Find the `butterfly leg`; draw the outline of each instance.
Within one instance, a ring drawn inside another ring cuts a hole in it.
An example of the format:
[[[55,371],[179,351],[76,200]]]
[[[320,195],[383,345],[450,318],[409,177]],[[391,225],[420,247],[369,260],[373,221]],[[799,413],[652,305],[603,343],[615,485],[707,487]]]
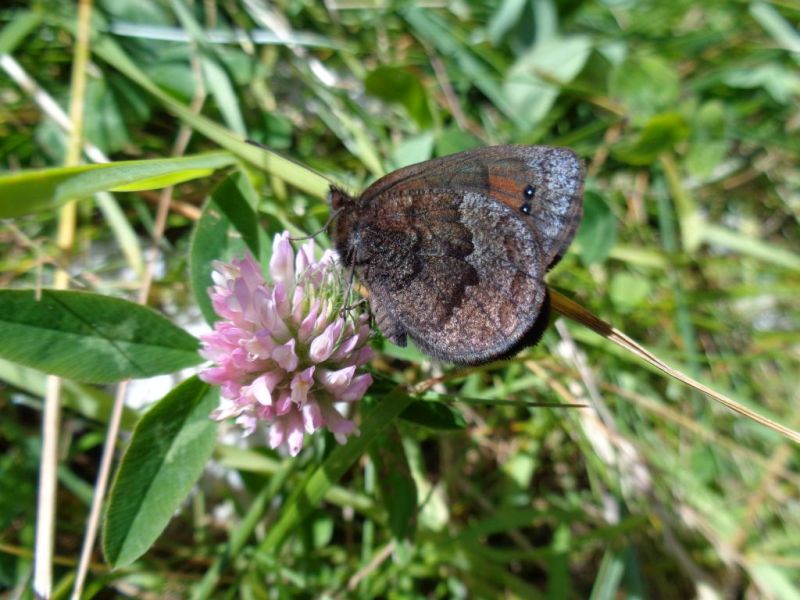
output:
[[[383,335],[393,343],[404,348],[407,343],[407,338],[406,333],[402,326],[388,314],[382,303],[378,299],[373,296],[370,302],[375,323]]]

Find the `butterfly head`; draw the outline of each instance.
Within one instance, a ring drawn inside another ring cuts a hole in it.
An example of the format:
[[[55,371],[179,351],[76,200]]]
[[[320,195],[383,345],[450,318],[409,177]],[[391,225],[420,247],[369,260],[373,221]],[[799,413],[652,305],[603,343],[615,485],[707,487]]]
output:
[[[350,266],[355,256],[355,249],[359,246],[360,232],[357,205],[357,199],[350,195],[342,189],[332,185],[329,192],[329,200],[331,207],[331,219],[333,223],[332,238],[337,251],[345,265]]]

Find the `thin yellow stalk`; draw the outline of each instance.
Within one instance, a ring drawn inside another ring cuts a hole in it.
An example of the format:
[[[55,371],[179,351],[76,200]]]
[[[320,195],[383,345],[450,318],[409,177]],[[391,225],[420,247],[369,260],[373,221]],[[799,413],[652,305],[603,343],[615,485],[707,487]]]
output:
[[[48,376],[43,415],[42,434],[42,455],[40,467],[35,548],[33,589],[37,597],[46,599],[52,597],[52,566],[54,547],[57,482],[57,452],[59,432],[61,379],[54,376]],[[78,165],[81,159],[84,102],[90,33],[91,0],[81,0],[79,5],[77,33],[71,79],[70,117],[74,127],[69,138],[64,166]],[[68,261],[74,244],[76,213],[75,201],[70,201],[62,207],[59,213],[57,244],[63,256]],[[69,284],[69,275],[65,269],[57,269],[54,284],[57,289],[66,289]]]
[[[552,289],[550,291],[552,306],[555,311],[585,326],[631,353],[635,355],[662,372],[701,392],[735,412],[767,427],[783,435],[796,443],[800,444],[800,433],[768,418],[697,381],[680,371],[668,365],[625,334],[599,318],[583,307]]]
[[[102,504],[108,487],[115,449],[120,427],[122,414],[129,381],[124,381],[118,387],[108,425],[107,432],[85,533],[79,563],[71,596],[71,600],[80,600],[90,564],[91,558],[99,527]],[[156,261],[158,257],[158,246],[165,230],[174,187],[170,186],[162,190],[160,194],[153,234],[153,243],[149,254],[137,301],[141,304],[146,304],[151,286]],[[198,61],[193,59],[192,64],[198,90],[192,102],[191,109],[199,114],[206,96]],[[192,131],[188,126],[184,125],[180,129],[173,148],[173,156],[179,156],[184,154],[190,140]]]

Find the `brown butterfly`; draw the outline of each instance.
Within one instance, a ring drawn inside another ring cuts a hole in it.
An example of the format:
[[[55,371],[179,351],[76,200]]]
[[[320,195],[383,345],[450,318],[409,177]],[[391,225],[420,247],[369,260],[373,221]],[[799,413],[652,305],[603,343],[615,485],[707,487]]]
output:
[[[369,290],[371,307],[377,326],[389,340],[404,347],[408,336],[428,355],[454,363],[479,364],[506,357],[538,341],[547,323],[550,302],[543,276],[563,256],[577,229],[582,213],[583,166],[570,149],[544,146],[496,146],[471,150],[402,168],[379,179],[355,199],[336,187],[331,187],[331,205],[337,215],[332,236],[341,259]]]

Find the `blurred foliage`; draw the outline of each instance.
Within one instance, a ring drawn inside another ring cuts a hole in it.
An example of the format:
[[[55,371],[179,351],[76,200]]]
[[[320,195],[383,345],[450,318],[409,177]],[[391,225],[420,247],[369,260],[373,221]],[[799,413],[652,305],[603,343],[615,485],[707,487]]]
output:
[[[569,145],[586,160],[588,172],[585,218],[573,249],[550,275],[550,282],[666,359],[795,429],[800,351],[800,51],[800,6],[790,1],[500,0],[489,2],[378,3],[358,0],[192,3],[181,0],[101,0],[94,4],[91,66],[85,103],[86,139],[116,161],[171,156],[181,125],[172,107],[117,67],[104,43],[112,43],[171,99],[187,106],[201,99],[203,116],[356,189],[392,168],[479,145],[510,143]],[[218,442],[215,465],[151,551],[128,568],[110,572],[94,567],[88,594],[160,597],[226,593],[228,597],[593,597],[800,597],[800,477],[797,447],[649,371],[578,327],[568,326],[512,362],[458,372],[378,339],[374,374],[386,382],[415,383],[445,372],[435,390],[456,412],[438,414],[442,427],[420,427],[420,419],[399,420],[325,496],[279,549],[262,542],[276,515],[271,511],[227,563],[213,586],[198,586],[198,580],[221,554],[265,486],[274,484],[274,501],[281,501],[336,444],[320,437],[292,472],[257,439],[244,451]],[[0,274],[3,286],[50,285],[53,263],[69,260],[77,283],[98,292],[132,298],[137,279],[130,257],[148,246],[157,194],[129,192],[113,196],[135,236],[126,239],[90,199],[80,202],[76,253],[64,258],[55,247],[55,214],[43,213],[0,224]],[[0,588],[27,588],[35,517],[32,484],[39,448],[40,388],[2,362],[0,441]],[[5,2],[0,9],[0,54],[8,55],[64,108],[69,99],[75,13],[72,2]],[[81,389],[64,414],[57,545],[59,585],[69,586],[99,459],[105,422]],[[9,76],[7,61],[0,79],[0,168],[9,172],[62,165],[66,135]],[[189,292],[187,256],[193,224],[221,177],[215,175],[176,186],[160,270],[150,303],[185,324],[200,317]],[[272,175],[243,164],[242,203],[257,189],[259,218],[268,238],[284,227],[311,234],[325,223],[328,206]],[[590,402],[597,410],[528,407],[524,402]],[[205,131],[192,135],[187,154],[218,149]],[[571,337],[583,359],[575,363]]]

